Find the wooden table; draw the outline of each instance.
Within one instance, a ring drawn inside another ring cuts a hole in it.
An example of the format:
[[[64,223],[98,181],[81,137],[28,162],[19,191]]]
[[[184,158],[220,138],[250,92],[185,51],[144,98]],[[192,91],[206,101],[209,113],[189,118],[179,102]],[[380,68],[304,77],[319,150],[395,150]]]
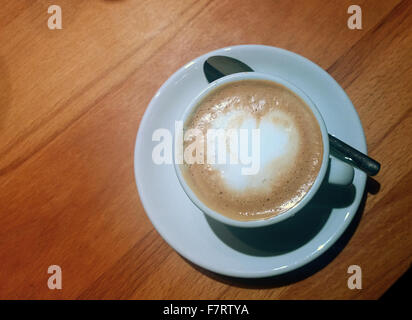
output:
[[[355,1],[362,9],[362,30],[350,30],[347,26],[349,1],[249,1],[179,1],[27,0],[11,1],[1,0],[0,18],[0,299],[59,299],[193,299],[374,299],[379,297],[408,269],[412,261],[411,211],[412,129],[411,113],[412,91],[412,2],[407,0]],[[134,144],[140,121],[152,96],[169,76],[188,61],[211,50],[232,45],[250,43],[271,45],[291,50],[312,60],[330,73],[347,92],[358,111],[365,130],[370,155],[382,162],[382,169],[375,180],[369,180],[361,207],[348,231],[328,252],[309,266],[289,275],[263,281],[244,281],[215,276],[185,261],[157,233],[144,212],[136,189],[133,166]],[[361,290],[348,290],[348,265],[361,265],[363,280]],[[47,285],[49,265],[59,265],[62,270],[63,290],[50,290]],[[53,4],[62,6],[62,30],[48,29],[48,7]]]

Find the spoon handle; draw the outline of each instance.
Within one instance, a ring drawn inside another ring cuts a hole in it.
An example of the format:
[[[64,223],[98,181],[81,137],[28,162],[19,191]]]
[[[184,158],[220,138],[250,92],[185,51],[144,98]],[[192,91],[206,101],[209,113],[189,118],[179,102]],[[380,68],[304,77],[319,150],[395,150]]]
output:
[[[379,172],[380,168],[380,163],[371,158],[357,150],[335,137],[329,134],[329,139],[331,151],[332,154],[337,154],[338,158],[358,168],[363,171],[370,176],[374,176]]]

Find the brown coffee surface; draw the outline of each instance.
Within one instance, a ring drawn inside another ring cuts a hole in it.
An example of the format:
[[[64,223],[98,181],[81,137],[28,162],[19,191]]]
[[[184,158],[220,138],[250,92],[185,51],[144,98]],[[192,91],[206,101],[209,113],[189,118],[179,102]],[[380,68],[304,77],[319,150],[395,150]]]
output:
[[[219,128],[223,129],[236,128],[244,122],[253,119],[258,127],[263,123],[271,123],[275,129],[280,128],[282,136],[288,136],[287,143],[278,147],[282,154],[265,160],[257,175],[240,177],[241,184],[232,181],[225,170],[221,170],[214,165],[207,163],[206,158],[203,164],[196,163],[192,164],[183,163],[182,170],[184,178],[192,190],[205,205],[219,213],[233,219],[244,221],[266,219],[279,214],[297,205],[304,197],[313,185],[322,164],[323,150],[322,135],[318,122],[310,109],[302,99],[285,87],[275,82],[264,80],[241,80],[223,85],[214,90],[202,99],[184,125],[185,132],[190,129],[199,129],[207,138],[207,130],[213,128]],[[261,153],[267,148],[273,148],[277,141],[268,141],[266,136],[266,142],[261,145]],[[193,141],[194,137],[186,136],[184,144],[185,150]],[[204,155],[207,150],[205,141]],[[227,118],[231,121],[221,121]]]

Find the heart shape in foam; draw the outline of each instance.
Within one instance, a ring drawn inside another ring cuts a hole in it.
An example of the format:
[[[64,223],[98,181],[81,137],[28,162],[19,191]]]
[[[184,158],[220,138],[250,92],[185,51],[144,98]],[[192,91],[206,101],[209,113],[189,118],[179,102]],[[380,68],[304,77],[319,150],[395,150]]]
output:
[[[223,128],[227,129],[244,130],[248,133],[246,138],[239,133],[239,144],[233,144],[226,142],[227,155],[226,162],[222,164],[211,164],[212,168],[219,171],[221,179],[229,189],[241,192],[260,191],[258,192],[270,191],[273,185],[283,174],[287,174],[289,170],[293,165],[299,146],[299,133],[297,128],[294,124],[294,119],[288,114],[280,110],[274,109],[260,117],[251,115],[250,111],[240,110],[233,110],[220,115],[212,122],[211,126],[214,130]],[[252,144],[257,142],[252,137],[252,130],[258,129],[258,146]],[[230,157],[239,158],[238,164],[231,162]],[[248,170],[250,174],[245,174],[244,167],[255,168],[252,170]],[[247,152],[248,157],[242,157],[245,151]]]

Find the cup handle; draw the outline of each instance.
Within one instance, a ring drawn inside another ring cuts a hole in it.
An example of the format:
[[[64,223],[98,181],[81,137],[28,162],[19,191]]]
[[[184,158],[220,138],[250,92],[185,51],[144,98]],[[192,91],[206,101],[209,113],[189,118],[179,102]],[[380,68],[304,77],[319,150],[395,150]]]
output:
[[[346,186],[352,183],[354,176],[354,168],[350,165],[332,156],[330,156],[330,162],[328,182],[331,184]]]

